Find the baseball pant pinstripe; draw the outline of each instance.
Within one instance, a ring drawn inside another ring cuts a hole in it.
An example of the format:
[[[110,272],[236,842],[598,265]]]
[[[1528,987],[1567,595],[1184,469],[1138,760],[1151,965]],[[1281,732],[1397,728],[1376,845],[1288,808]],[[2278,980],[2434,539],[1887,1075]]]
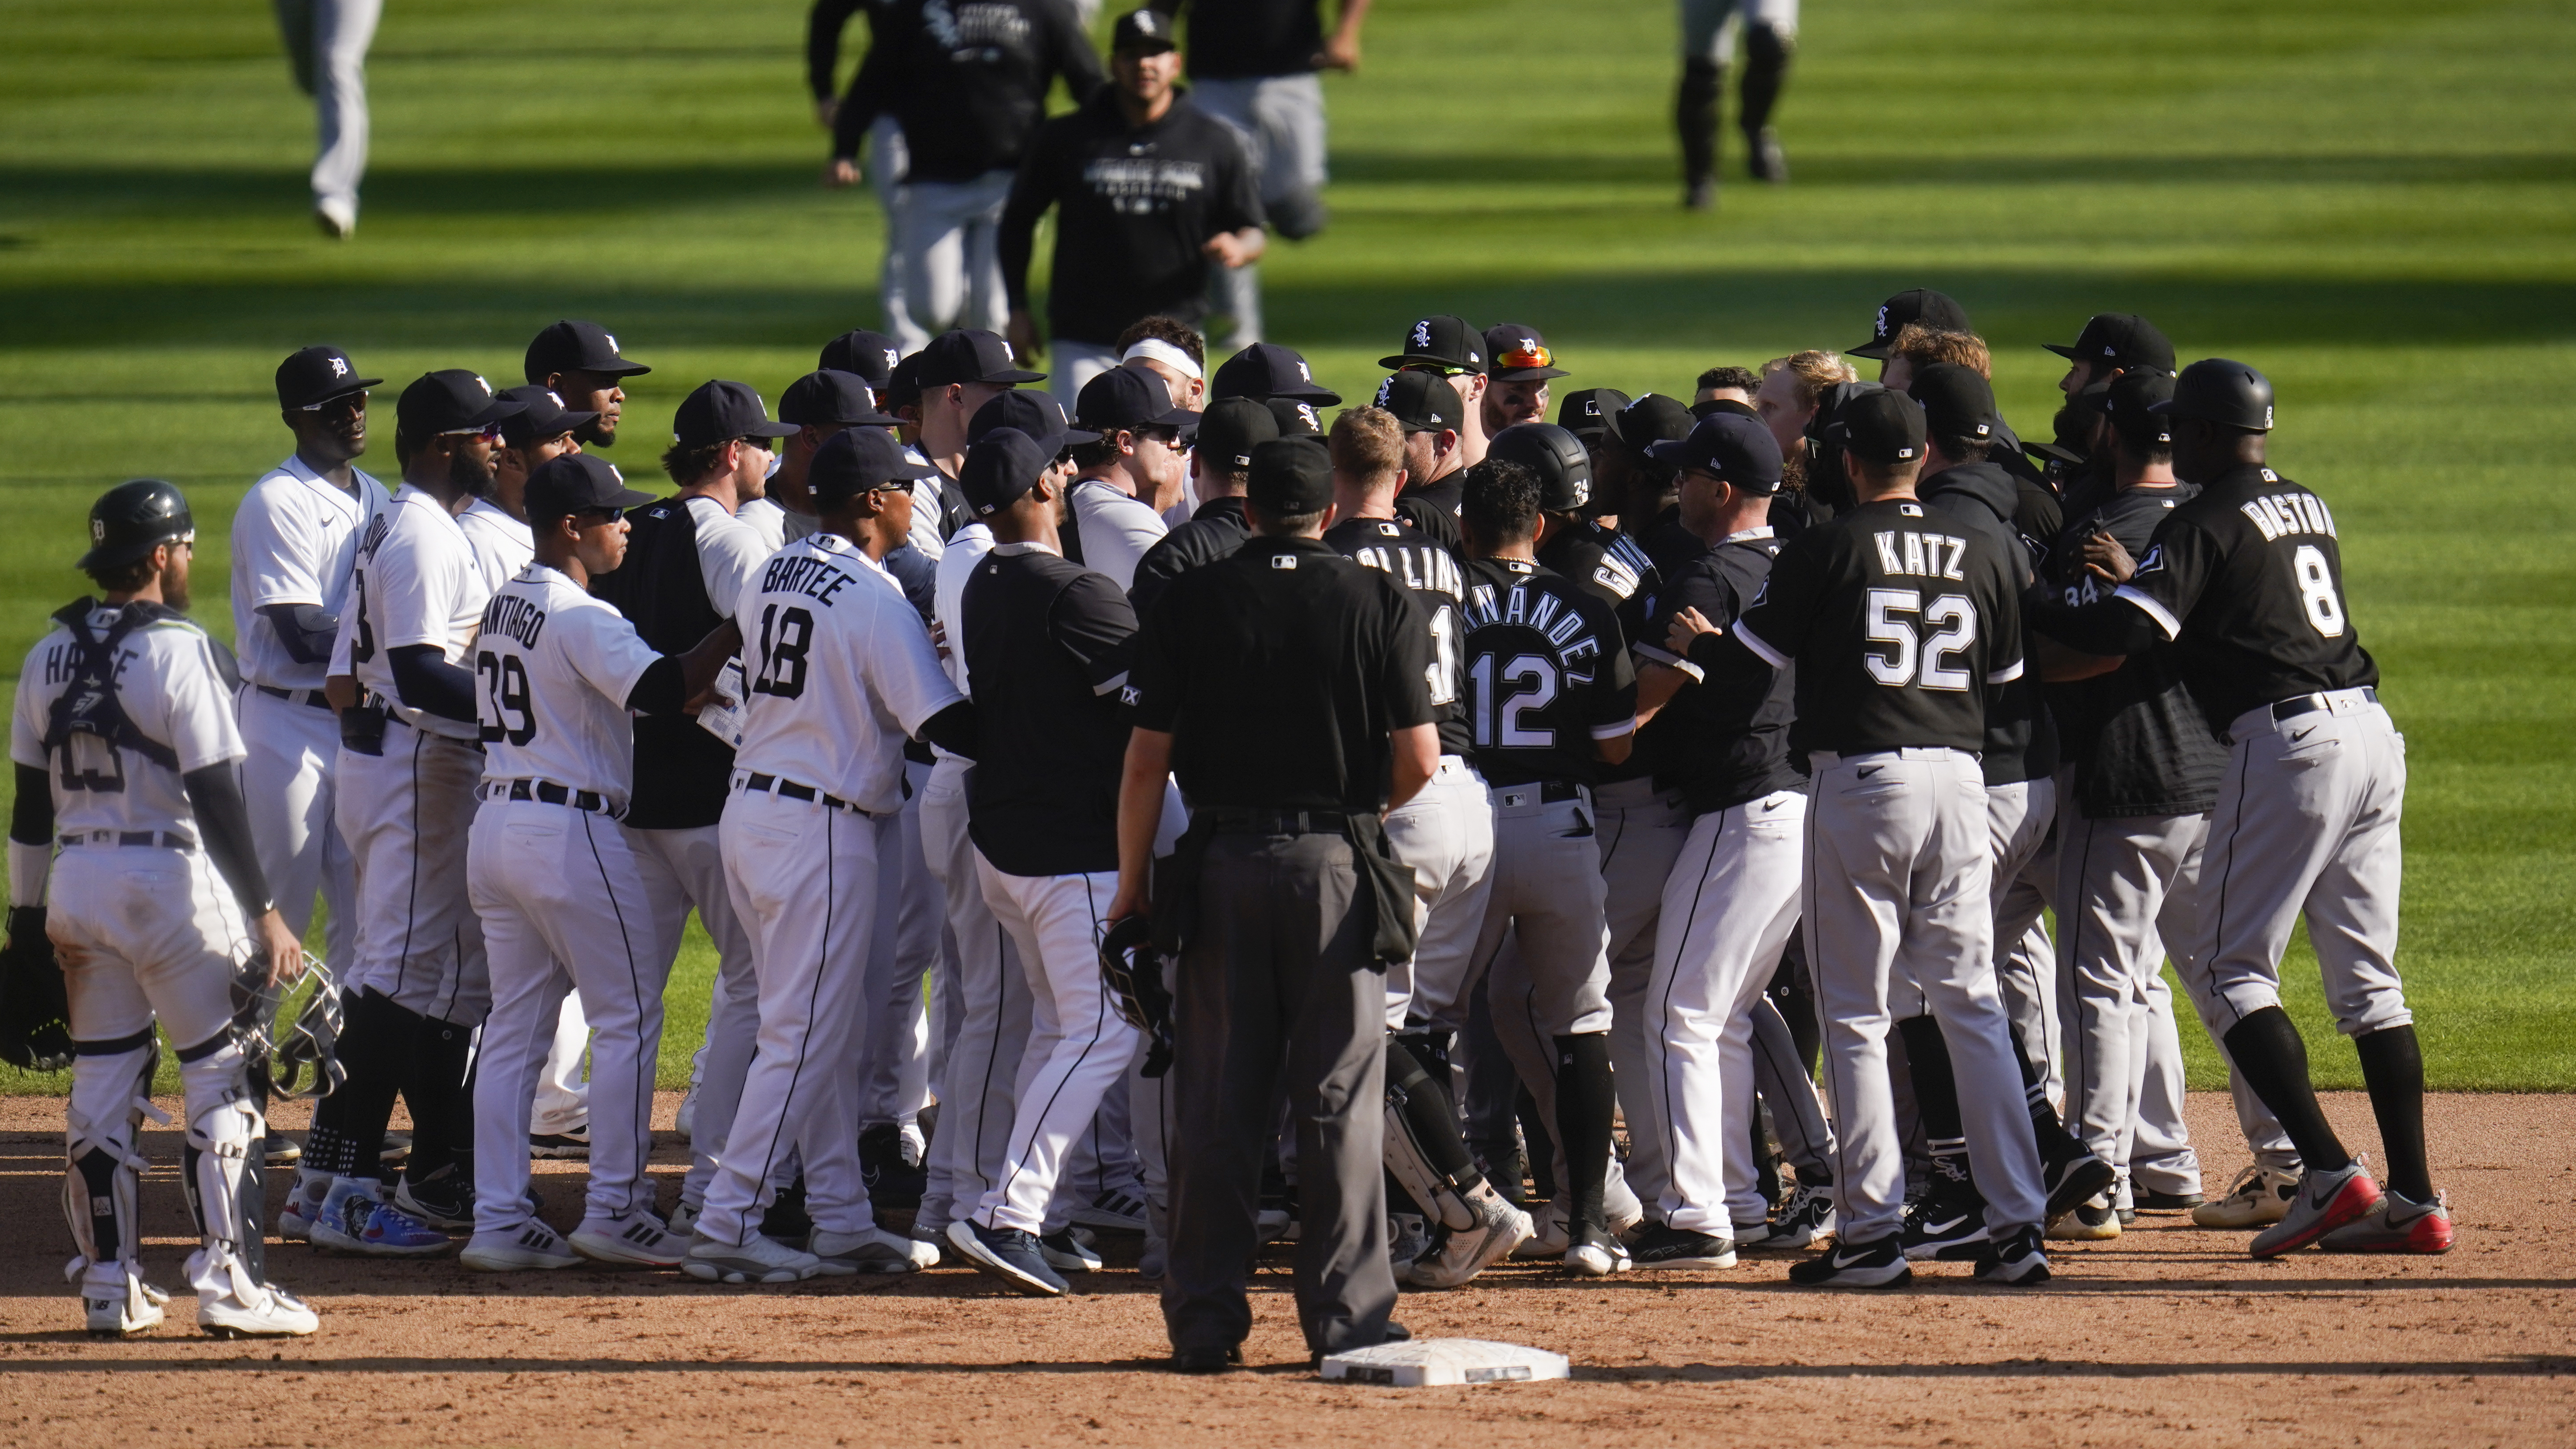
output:
[[[966,786],[973,764],[957,757],[941,757],[922,795],[922,833],[928,867],[943,889],[949,926],[958,948],[958,1027],[940,1078],[940,1124],[929,1149],[928,1184],[915,1223],[942,1229],[999,1183],[1014,1116],[1018,1066],[1026,1050],[1031,1024],[1031,994],[1016,948],[985,902],[967,829]]]
[[[861,1050],[858,1116],[862,1128],[889,1123],[912,1124],[929,1099],[929,1024],[924,992],[924,975],[946,973],[943,893],[925,863],[920,808],[932,766],[906,761],[909,794],[898,814],[901,885],[897,897],[880,913],[878,939],[870,957],[868,1034]]]

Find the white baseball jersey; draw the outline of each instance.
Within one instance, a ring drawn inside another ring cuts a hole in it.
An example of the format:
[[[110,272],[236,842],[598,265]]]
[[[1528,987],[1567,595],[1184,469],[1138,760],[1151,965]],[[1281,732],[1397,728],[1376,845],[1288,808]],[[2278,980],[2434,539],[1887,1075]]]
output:
[[[660,657],[613,606],[594,598],[555,568],[531,562],[487,602],[476,642],[477,705],[486,780],[546,781],[606,796],[615,813],[622,813],[632,786],[633,732],[625,702],[645,670]]]
[[[533,536],[529,525],[516,519],[487,499],[476,498],[463,513],[455,516],[459,527],[472,549],[477,570],[488,592],[496,592],[529,565],[533,558]]]
[[[355,553],[362,530],[388,500],[382,483],[355,469],[356,493],[344,492],[292,455],[256,481],[236,512],[231,532],[231,597],[240,670],[248,683],[298,690],[321,687],[327,665],[295,661],[259,609],[279,605],[312,605],[338,615],[346,610]]]
[[[51,760],[44,745],[54,702],[71,688],[79,673],[82,652],[69,628],[57,622],[29,653],[20,673],[11,729],[11,758],[18,764],[46,770],[53,783],[57,828],[66,834],[93,831],[175,831],[188,829],[194,818],[181,775],[246,756],[235,720],[231,688],[203,629],[175,612],[130,631],[117,645],[116,696],[127,719],[146,740],[168,748],[177,757],[174,771],[132,748],[111,746],[94,735],[76,733]],[[91,610],[87,623],[93,637],[103,637],[122,611],[102,606]]]
[[[970,523],[950,539],[937,563],[934,587],[934,617],[945,645],[944,667],[960,691],[971,696],[968,668],[963,647],[962,616],[962,594],[976,563],[996,546],[990,527],[981,523]]]
[[[489,594],[471,546],[454,517],[432,496],[406,483],[369,525],[358,548],[353,590],[355,622],[343,625],[353,672],[361,685],[383,699],[406,724],[451,738],[471,740],[478,734],[474,723],[434,716],[400,702],[388,658],[392,649],[426,644],[439,647],[448,663],[461,664]]]
[[[760,531],[710,498],[692,497],[685,504],[691,515],[703,587],[712,606],[726,617],[776,547],[765,542]]]
[[[892,576],[845,537],[821,532],[777,552],[741,596],[735,617],[743,629],[745,663],[751,674],[737,767],[815,787],[877,815],[899,810],[904,762],[900,748],[929,718],[963,698],[942,668],[926,627]]]
[[[764,497],[744,503],[735,515],[736,520],[752,530],[769,552],[774,552],[787,542],[787,509],[772,497]]]

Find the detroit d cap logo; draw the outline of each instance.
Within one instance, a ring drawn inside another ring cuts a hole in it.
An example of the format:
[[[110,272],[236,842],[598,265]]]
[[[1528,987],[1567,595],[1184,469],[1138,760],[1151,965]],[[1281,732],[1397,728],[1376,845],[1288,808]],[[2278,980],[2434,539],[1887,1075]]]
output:
[[[329,366],[332,374],[335,378],[349,375],[350,369],[346,361],[338,357],[333,357],[328,359]]]
[[[91,529],[94,545],[103,544],[106,531],[106,526],[103,520],[93,519],[91,523]]]

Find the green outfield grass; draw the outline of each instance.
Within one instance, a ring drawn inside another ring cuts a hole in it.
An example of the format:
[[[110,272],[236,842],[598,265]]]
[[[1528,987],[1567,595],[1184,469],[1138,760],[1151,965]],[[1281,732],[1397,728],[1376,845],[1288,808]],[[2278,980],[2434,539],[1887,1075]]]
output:
[[[2280,3],[1813,0],[1781,123],[1796,181],[1782,190],[1743,183],[1736,151],[1716,215],[1682,214],[1667,118],[1674,67],[1669,0],[1380,0],[1360,75],[1331,79],[1335,226],[1267,264],[1271,328],[1348,394],[1374,384],[1372,360],[1429,310],[1542,327],[1580,384],[1682,392],[1699,367],[1861,342],[1884,295],[1924,283],[1958,295],[1996,348],[1998,393],[2020,431],[2045,437],[2060,365],[2037,344],[2068,340],[2090,311],[2144,311],[2191,357],[2221,352],[2257,363],[2280,389],[2275,461],[2337,509],[2357,622],[2412,751],[2404,966],[2436,1087],[2551,1089],[2574,1086],[2576,782],[2566,641],[2576,636],[2570,456],[2576,454],[2576,118],[2564,81],[2576,20],[2559,4]],[[657,371],[635,388],[620,465],[649,478],[662,418],[704,377],[741,377],[773,397],[836,331],[872,324],[880,223],[873,200],[816,186],[825,147],[801,91],[801,4],[632,0],[612,8],[474,0],[389,8],[371,63],[376,147],[358,239],[326,244],[305,216],[311,110],[293,90],[264,4],[0,4],[0,483],[12,508],[0,542],[0,669],[13,669],[49,611],[76,592],[82,510],[110,482],[155,473],[188,488],[201,522],[197,613],[227,635],[224,534],[242,488],[287,449],[268,378],[285,351],[327,339],[384,377],[372,463],[390,475],[392,393],[426,367],[471,366],[506,386],[533,331],[564,315],[599,319]],[[710,956],[698,936],[673,986],[663,1077],[677,1083],[704,1022]],[[2354,1054],[2333,1041],[2304,943],[2286,973],[2323,1082],[2357,1085]],[[2185,1027],[2197,1085],[2216,1081],[2206,1038]],[[0,1090],[60,1090],[61,1079],[13,1077]]]

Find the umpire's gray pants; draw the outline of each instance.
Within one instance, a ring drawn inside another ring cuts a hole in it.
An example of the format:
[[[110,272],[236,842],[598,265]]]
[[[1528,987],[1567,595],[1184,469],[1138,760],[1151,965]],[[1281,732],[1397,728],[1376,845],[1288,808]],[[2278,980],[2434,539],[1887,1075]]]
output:
[[[1397,1295],[1388,1260],[1382,1159],[1385,981],[1370,955],[1375,906],[1359,896],[1352,844],[1341,836],[1220,833],[1208,843],[1199,881],[1198,930],[1180,957],[1175,1011],[1177,1150],[1172,1156],[1169,1266],[1161,1301],[1174,1348],[1224,1347],[1244,1340],[1252,1322],[1246,1290],[1263,1156],[1277,1129],[1275,1089],[1283,1086],[1296,1138],[1302,1225],[1294,1272],[1299,1318],[1310,1353],[1378,1344]]]
[[[1605,913],[1609,930],[1610,1047],[1621,1110],[1629,1132],[1631,1150],[1623,1166],[1627,1182],[1646,1203],[1657,1202],[1669,1185],[1669,1160],[1646,1083],[1652,1068],[1647,993],[1654,969],[1662,891],[1694,823],[1678,792],[1658,790],[1650,778],[1601,785],[1594,789],[1601,873],[1605,883]]]
[[[369,150],[369,120],[363,64],[381,15],[382,0],[273,0],[297,86],[315,99],[318,127],[317,158],[311,172],[311,189],[317,202],[345,206],[353,218]]]

